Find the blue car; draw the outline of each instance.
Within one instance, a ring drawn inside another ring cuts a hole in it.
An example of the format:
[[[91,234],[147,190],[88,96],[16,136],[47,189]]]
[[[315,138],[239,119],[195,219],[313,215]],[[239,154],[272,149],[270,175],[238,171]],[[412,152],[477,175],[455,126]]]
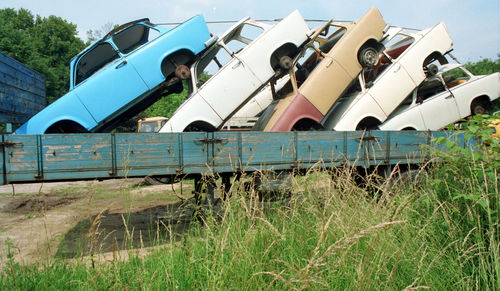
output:
[[[91,45],[70,61],[70,88],[69,92],[35,115],[17,130],[16,134],[74,133],[87,132],[106,132],[148,107],[161,97],[173,92],[178,92],[183,89],[181,79],[189,78],[189,66],[196,55],[203,51],[216,40],[209,32],[204,18],[200,14],[172,29],[150,23],[149,19],[142,19],[119,26]]]

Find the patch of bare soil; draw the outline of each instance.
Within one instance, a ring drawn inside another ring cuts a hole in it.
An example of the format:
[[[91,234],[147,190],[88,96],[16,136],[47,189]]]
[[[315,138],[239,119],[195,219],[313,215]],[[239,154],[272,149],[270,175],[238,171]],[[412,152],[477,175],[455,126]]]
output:
[[[15,197],[10,196],[1,198],[0,207],[0,212],[14,213],[19,214],[25,214],[37,212],[45,211],[68,204],[69,204],[80,198],[72,197],[62,197],[58,195],[52,195],[47,194],[43,195],[39,195],[20,197]]]
[[[4,196],[0,195],[0,270],[6,259],[4,251],[8,243],[14,251],[14,260],[23,263],[29,263],[53,258],[54,256],[67,257],[159,245],[161,239],[163,243],[176,237],[173,233],[181,233],[186,230],[191,222],[193,207],[185,203],[180,203],[173,191],[178,188],[179,184],[171,185],[139,186],[140,180],[122,179],[124,180],[94,181],[86,181],[75,185],[75,182],[38,185],[15,185],[17,193],[24,193],[23,196],[12,196],[6,186]],[[182,190],[175,193],[190,193],[193,185],[184,185]],[[33,195],[26,195],[26,193],[37,193]],[[40,188],[46,189],[40,192]]]
[[[67,233],[59,245],[56,256],[69,258],[99,253],[114,252],[121,250],[158,246],[162,244],[179,240],[181,236],[197,218],[195,214],[195,207],[192,202],[187,201],[158,206],[135,212],[123,213],[113,213],[105,212],[81,221]],[[206,202],[201,207],[201,211],[219,210],[221,203],[219,198],[213,207]]]

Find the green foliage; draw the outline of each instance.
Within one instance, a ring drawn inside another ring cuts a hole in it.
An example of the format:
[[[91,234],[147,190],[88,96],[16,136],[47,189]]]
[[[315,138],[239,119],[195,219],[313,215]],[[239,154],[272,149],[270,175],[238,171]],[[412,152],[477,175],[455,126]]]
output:
[[[442,162],[433,172],[431,183],[435,195],[431,196],[434,201],[447,209],[446,225],[434,228],[434,232],[440,232],[449,237],[448,241],[460,241],[460,249],[465,250],[478,250],[477,254],[460,264],[465,274],[476,279],[476,284],[482,289],[498,290],[500,279],[500,271],[498,263],[500,259],[499,248],[499,218],[500,203],[498,186],[500,163],[500,141],[492,136],[493,130],[488,127],[489,119],[500,118],[500,116],[476,115],[461,126],[463,139],[459,136],[447,138],[442,137],[435,140],[436,144],[441,146],[442,151],[434,151],[434,155]],[[465,140],[472,148],[462,146]]]
[[[472,73],[476,75],[485,75],[497,72],[500,72],[500,55],[498,55],[497,60],[484,59],[480,61],[473,63],[468,63],[466,64],[466,68]]]
[[[175,111],[184,101],[187,97],[189,93],[189,87],[187,82],[190,82],[190,80],[183,82],[184,89],[181,93],[177,94],[171,94],[167,96],[163,97],[154,104],[144,111],[145,117],[158,117],[156,116],[170,117]],[[198,86],[201,86],[205,82],[211,77],[208,73],[204,72],[198,76]]]
[[[500,118],[500,116],[476,115],[461,125],[461,130],[465,140],[472,144],[474,148],[463,147],[461,139],[439,137],[434,141],[439,145],[445,145],[446,151],[435,151],[435,155],[446,165],[438,169],[436,183],[441,184],[446,183],[446,191],[451,194],[451,200],[461,200],[473,203],[472,207],[476,207],[487,226],[497,222],[499,218],[498,213],[498,199],[496,191],[499,189],[489,188],[498,181],[498,169],[500,169],[500,140],[492,136],[493,130],[488,127],[488,119]],[[453,179],[454,183],[447,183],[452,176],[460,179]],[[472,178],[475,183],[471,184],[469,179],[461,179],[465,177]]]
[[[8,8],[0,10],[0,51],[5,53],[46,76],[47,99],[49,103],[65,94],[69,88],[69,82],[68,65],[71,58],[80,52],[85,46],[82,40],[77,37],[76,25],[68,22],[59,17],[51,16],[44,18],[38,16],[34,17],[28,10],[22,9],[16,10]]]
[[[180,93],[176,94],[176,93],[165,96],[161,98],[151,106],[144,111],[145,117],[155,117],[157,116],[170,117],[175,111],[185,100],[188,94],[188,87],[186,82],[183,82],[184,90]]]

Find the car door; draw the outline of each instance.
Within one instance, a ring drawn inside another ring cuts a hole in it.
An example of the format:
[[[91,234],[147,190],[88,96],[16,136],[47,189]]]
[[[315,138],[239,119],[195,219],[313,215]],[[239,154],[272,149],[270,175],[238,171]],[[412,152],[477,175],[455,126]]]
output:
[[[441,85],[436,93],[430,96],[421,96],[418,89],[417,90],[418,97],[423,99],[418,107],[420,111],[426,127],[429,130],[436,130],[444,127],[454,122],[460,118],[456,101],[454,96],[450,90],[445,86],[440,78],[438,79]]]
[[[368,93],[372,96],[384,112],[386,116],[390,115],[391,113],[416,86],[411,78],[405,69],[400,63],[396,61],[386,70],[378,78],[371,89],[370,87]]]
[[[229,59],[227,63],[212,76],[209,81],[205,82],[199,90],[199,93],[202,97],[217,114],[222,120],[226,120],[242,105],[244,101],[250,98],[251,96],[262,84],[244,61],[239,58],[222,44],[216,57],[220,60]],[[221,126],[222,124],[217,125]]]
[[[109,42],[104,42],[99,44],[92,50],[81,58],[76,68],[84,67],[84,62],[91,62],[90,71],[96,70],[91,76],[81,82],[75,89],[75,93],[93,117],[97,123],[103,122],[107,117],[118,112],[123,107],[148,90],[148,88],[135,69],[127,60],[125,57],[119,55],[113,46]]]

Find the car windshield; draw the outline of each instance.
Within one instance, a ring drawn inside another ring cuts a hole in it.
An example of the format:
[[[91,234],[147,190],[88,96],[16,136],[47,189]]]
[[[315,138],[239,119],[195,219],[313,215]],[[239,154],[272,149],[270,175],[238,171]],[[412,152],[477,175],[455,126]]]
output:
[[[146,122],[141,124],[140,132],[147,132],[145,133],[153,132],[157,132],[159,131],[158,122],[154,121],[152,122]]]
[[[118,54],[109,43],[104,42],[97,45],[91,50],[84,55],[78,62],[76,69],[75,85],[80,83],[92,75],[107,64],[120,57]]]

